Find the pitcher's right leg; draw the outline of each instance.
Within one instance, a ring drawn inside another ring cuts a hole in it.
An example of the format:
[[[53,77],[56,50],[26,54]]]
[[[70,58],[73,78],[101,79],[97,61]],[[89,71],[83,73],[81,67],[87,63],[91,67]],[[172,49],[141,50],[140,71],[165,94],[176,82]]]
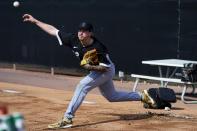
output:
[[[140,101],[141,99],[141,93],[139,92],[130,92],[116,91],[114,87],[113,80],[109,80],[108,82],[104,83],[104,84],[99,86],[99,89],[101,93],[105,98],[111,102],[129,101]]]

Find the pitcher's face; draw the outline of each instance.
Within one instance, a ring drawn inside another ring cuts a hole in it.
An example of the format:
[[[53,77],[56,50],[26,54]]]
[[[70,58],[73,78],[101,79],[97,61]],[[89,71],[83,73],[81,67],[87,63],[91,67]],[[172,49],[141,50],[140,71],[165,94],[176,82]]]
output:
[[[78,37],[80,41],[85,41],[90,38],[91,38],[92,34],[93,33],[87,30],[79,30],[78,33]]]

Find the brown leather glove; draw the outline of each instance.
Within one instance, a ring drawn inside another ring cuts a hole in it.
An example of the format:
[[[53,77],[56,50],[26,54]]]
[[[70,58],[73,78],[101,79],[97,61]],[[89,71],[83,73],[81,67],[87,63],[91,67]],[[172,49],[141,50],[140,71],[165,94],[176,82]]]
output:
[[[87,64],[94,65],[98,65],[99,63],[98,59],[98,55],[96,54],[98,54],[96,50],[97,49],[92,49],[94,50],[87,51],[84,55],[82,60],[81,61],[80,66],[86,65]]]

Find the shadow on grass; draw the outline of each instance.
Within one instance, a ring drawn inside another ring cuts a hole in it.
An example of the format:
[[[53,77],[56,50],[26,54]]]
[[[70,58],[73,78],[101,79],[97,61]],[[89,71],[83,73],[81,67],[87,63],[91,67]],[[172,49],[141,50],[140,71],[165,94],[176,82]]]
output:
[[[117,116],[120,118],[116,119],[108,120],[96,122],[85,124],[77,125],[71,127],[74,128],[88,126],[100,124],[114,122],[124,120],[136,120],[147,119],[153,116],[153,114],[116,114],[111,113],[107,114],[101,114],[104,115]]]
[[[102,113],[102,115],[118,116],[119,118],[117,119],[107,120],[95,122],[84,124],[76,125],[71,127],[71,128],[75,128],[89,126],[101,124],[106,123],[114,122],[124,120],[138,120],[151,118],[154,114],[147,113],[145,114],[119,114],[107,113],[109,114],[105,113],[107,114]],[[49,130],[48,127],[47,129],[43,129],[45,130]]]
[[[171,110],[184,110],[184,108],[174,107],[172,107]]]
[[[101,121],[95,122],[84,124],[76,125],[68,128],[70,128],[76,130],[73,128],[78,128],[88,126],[96,125],[100,124],[113,122],[125,120],[137,120],[148,119],[154,117],[154,116],[159,117],[168,117],[178,119],[194,119],[193,117],[187,116],[178,115],[169,113],[158,113],[160,114],[156,113],[148,112],[145,114],[123,114],[107,113],[100,113],[97,115],[101,114],[100,115],[118,116],[119,117],[118,119],[114,119]],[[182,108],[173,108],[178,110]],[[45,130],[49,130],[47,127],[47,129],[42,129]],[[51,130],[55,130],[53,129],[49,129]],[[59,128],[58,130],[60,130]]]

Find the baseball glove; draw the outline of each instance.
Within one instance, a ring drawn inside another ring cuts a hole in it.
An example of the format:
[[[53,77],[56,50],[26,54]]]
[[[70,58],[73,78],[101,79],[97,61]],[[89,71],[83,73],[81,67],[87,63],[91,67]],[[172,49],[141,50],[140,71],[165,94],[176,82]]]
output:
[[[87,64],[94,65],[98,65],[99,61],[98,60],[98,55],[96,54],[98,54],[96,50],[97,49],[92,49],[94,50],[87,51],[84,55],[82,60],[81,61],[80,66],[86,65]]]

